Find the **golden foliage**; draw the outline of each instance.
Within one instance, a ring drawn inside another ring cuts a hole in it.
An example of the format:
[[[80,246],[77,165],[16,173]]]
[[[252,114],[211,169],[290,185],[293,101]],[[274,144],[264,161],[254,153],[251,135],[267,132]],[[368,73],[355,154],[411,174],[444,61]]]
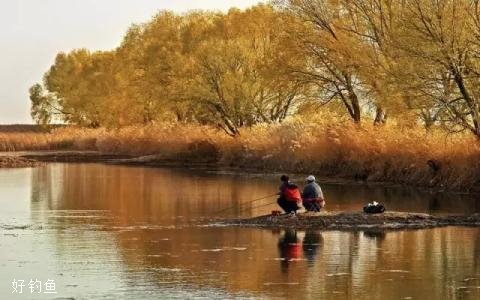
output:
[[[131,26],[119,47],[111,51],[90,52],[84,48],[58,54],[54,64],[44,76],[43,84],[35,84],[30,90],[33,117],[39,124],[61,121],[82,126],[115,128],[176,120],[187,123],[213,125],[233,136],[238,135],[242,128],[264,123],[282,122],[287,116],[307,111],[313,107],[319,110],[325,107],[337,114],[345,115],[358,124],[367,119],[383,125],[387,119],[398,119],[413,126],[421,122],[427,127],[442,127],[450,132],[469,131],[480,138],[480,62],[480,25],[479,2],[466,0],[425,1],[359,0],[312,1],[307,0],[278,0],[275,5],[260,4],[244,10],[232,9],[227,13],[194,11],[183,15],[161,10],[149,23]]]

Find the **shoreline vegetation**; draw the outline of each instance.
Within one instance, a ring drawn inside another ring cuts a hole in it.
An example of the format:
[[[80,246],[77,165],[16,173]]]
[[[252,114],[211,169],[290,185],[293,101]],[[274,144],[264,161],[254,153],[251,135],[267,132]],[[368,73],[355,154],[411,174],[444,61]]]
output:
[[[30,88],[31,116],[39,125],[68,124],[54,128],[49,132],[9,132],[0,134],[0,151],[39,150],[58,150],[97,151],[103,155],[121,155],[116,163],[151,165],[200,165],[270,172],[309,173],[322,177],[349,179],[366,182],[382,182],[473,193],[480,192],[480,32],[480,1],[385,1],[381,0],[323,1],[282,0],[253,6],[243,10],[232,8],[228,12],[192,11],[182,14],[162,10],[147,22],[130,26],[119,46],[109,51],[74,50],[58,54],[40,82]]]
[[[416,128],[401,128],[388,124],[378,128],[365,123],[362,127],[349,123],[332,123],[327,116],[317,115],[317,119],[290,118],[280,124],[258,125],[242,130],[238,137],[230,137],[210,126],[169,123],[138,127],[134,126],[108,130],[103,128],[92,129],[69,126],[42,132],[0,132],[0,151],[9,152],[53,150],[67,150],[75,152],[63,153],[50,152],[18,154],[27,159],[42,161],[108,161],[116,163],[155,166],[200,166],[269,172],[308,173],[327,178],[352,180],[362,182],[376,182],[473,193],[479,192],[480,166],[480,147],[470,135],[446,135],[442,132],[429,132]]]
[[[390,212],[386,212],[379,214],[366,214],[362,212],[325,212],[315,213],[309,212],[307,213],[300,213],[293,217],[289,215],[273,216],[267,215],[250,218],[222,220],[212,223],[212,226],[218,225],[225,226],[236,226],[268,228],[286,228],[307,229],[311,228],[315,229],[330,230],[353,230],[376,231],[416,229],[422,229],[449,226],[480,226],[480,214],[476,214],[464,216],[434,216],[422,213]]]

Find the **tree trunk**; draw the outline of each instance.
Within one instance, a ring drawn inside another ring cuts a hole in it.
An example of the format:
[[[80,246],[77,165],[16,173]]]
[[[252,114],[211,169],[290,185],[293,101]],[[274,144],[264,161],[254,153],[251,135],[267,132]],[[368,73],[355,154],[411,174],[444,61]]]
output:
[[[473,126],[469,128],[476,137],[480,139],[480,117],[479,106],[476,99],[472,98],[465,84],[464,79],[462,75],[456,67],[452,65],[450,70],[453,72],[454,80],[459,90],[466,102],[470,111],[470,115],[472,119]],[[461,120],[464,122],[467,120]]]
[[[357,95],[354,92],[350,94],[350,100],[352,105],[353,111],[353,116],[354,122],[359,124],[361,121],[361,112],[359,102]]]
[[[354,88],[352,84],[352,79],[350,74],[344,74],[346,88],[348,92],[348,98],[351,110],[350,113],[355,123],[360,124],[361,120],[361,111],[358,97],[355,92]]]

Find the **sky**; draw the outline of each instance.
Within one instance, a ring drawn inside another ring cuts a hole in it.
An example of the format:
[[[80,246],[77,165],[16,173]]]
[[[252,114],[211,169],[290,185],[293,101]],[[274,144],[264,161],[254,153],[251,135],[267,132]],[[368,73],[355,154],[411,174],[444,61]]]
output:
[[[181,13],[193,9],[219,10],[226,11],[231,7],[245,8],[259,2],[259,0],[201,0],[197,1],[175,0],[166,1],[154,0],[0,0],[0,124],[33,123],[30,114],[30,101],[28,97],[28,89],[35,83],[41,81],[43,75],[53,63],[57,52],[67,52],[76,48],[87,48],[91,50],[109,50],[119,45],[124,34],[130,25],[134,23],[142,23],[147,21],[160,10],[165,9]]]

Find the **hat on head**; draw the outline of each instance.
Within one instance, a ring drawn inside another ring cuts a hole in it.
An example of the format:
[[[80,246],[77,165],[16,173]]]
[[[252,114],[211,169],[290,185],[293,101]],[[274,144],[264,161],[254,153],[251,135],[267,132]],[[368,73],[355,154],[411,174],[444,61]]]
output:
[[[309,175],[306,179],[307,182],[312,182],[316,180],[315,176],[311,175]]]

